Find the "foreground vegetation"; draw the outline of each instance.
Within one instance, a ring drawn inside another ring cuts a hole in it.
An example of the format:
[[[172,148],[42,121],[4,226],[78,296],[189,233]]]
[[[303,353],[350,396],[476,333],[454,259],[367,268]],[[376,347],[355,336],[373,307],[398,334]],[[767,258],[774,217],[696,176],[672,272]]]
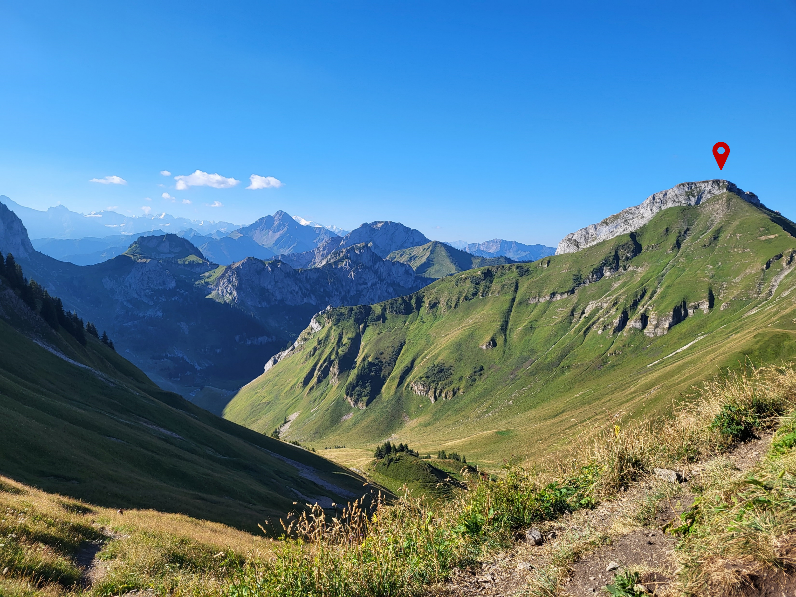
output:
[[[0,585],[2,595],[86,593],[99,597],[147,587],[162,595],[224,595],[228,597],[280,596],[410,596],[438,592],[456,568],[470,565],[513,543],[518,531],[610,499],[659,466],[682,470],[697,462],[711,461],[695,505],[683,517],[682,525],[670,531],[681,537],[678,553],[683,565],[679,588],[686,595],[732,595],[732,587],[743,583],[743,575],[726,563],[739,562],[757,574],[786,574],[793,570],[792,539],[796,524],[796,370],[770,367],[733,374],[707,382],[668,421],[624,423],[618,419],[595,440],[577,442],[581,446],[548,468],[529,470],[507,463],[500,475],[464,474],[470,488],[452,499],[430,503],[411,493],[392,505],[382,501],[369,508],[356,501],[332,519],[317,506],[300,504],[282,523],[283,538],[275,542],[186,517],[134,511],[120,513],[40,492],[5,479],[0,487],[2,566],[8,568]],[[723,455],[748,437],[779,427],[770,452],[749,476],[732,477],[721,464]],[[546,567],[535,571],[530,594],[555,595],[562,587],[574,557],[593,545],[586,542],[568,547]],[[90,540],[104,542],[97,558],[104,566],[91,586],[82,590],[82,571],[74,564],[75,553]],[[611,586],[618,590],[634,578],[632,570]],[[401,457],[418,458],[403,450]]]

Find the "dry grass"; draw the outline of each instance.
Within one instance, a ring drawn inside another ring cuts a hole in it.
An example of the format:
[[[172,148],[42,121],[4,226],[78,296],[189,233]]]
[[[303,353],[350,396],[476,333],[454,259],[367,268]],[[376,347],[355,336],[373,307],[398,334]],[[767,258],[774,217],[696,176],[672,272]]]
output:
[[[94,506],[26,486],[4,477],[0,478],[0,594],[17,596],[38,595],[71,595],[85,592],[94,595],[118,595],[127,590],[153,588],[160,594],[187,595],[221,595],[236,571],[244,561],[267,559],[271,553],[270,542],[221,524],[198,520],[186,516],[145,510],[118,511]],[[76,564],[76,557],[88,541],[102,541],[103,545],[97,556],[95,583],[89,590],[82,590],[85,571]]]
[[[612,498],[658,465],[685,471],[696,462],[722,454],[747,434],[777,425],[779,415],[796,407],[796,375],[792,368],[763,368],[706,382],[668,421],[627,425],[618,420],[591,442],[578,442],[578,450],[547,468],[530,470],[508,465],[500,476],[471,476],[468,491],[447,502],[430,503],[407,494],[394,504],[377,503],[367,509],[358,501],[331,520],[318,506],[302,506],[284,522],[285,539],[274,543],[221,525],[152,511],[117,512],[82,504],[4,480],[0,486],[0,508],[6,511],[5,529],[31,529],[18,543],[31,564],[3,577],[2,592],[14,595],[44,594],[63,595],[80,591],[72,557],[83,541],[110,534],[99,556],[104,568],[89,592],[94,595],[117,595],[129,590],[151,588],[161,595],[226,595],[230,597],[252,597],[322,595],[326,597],[415,596],[446,582],[455,567],[465,567],[510,544],[518,530]],[[728,500],[726,511],[703,516],[694,528],[722,537],[720,556],[710,557],[696,547],[683,549],[688,587],[716,585],[715,573],[728,559],[781,569],[791,565],[791,544],[783,539],[796,529],[793,519],[796,458],[789,449],[796,444],[796,431],[775,445],[779,451],[758,476],[759,484],[737,479],[728,484],[726,466],[716,459],[704,490],[708,500]],[[536,571],[530,590],[533,595],[557,595],[573,561],[606,539],[598,531],[568,535],[558,543],[547,566]],[[638,504],[634,513],[646,520],[653,505]],[[742,525],[732,523],[740,514],[738,503],[746,503]],[[774,496],[778,505],[774,511],[760,504]],[[683,544],[697,546],[700,542],[686,538]],[[44,540],[45,530],[58,540]]]

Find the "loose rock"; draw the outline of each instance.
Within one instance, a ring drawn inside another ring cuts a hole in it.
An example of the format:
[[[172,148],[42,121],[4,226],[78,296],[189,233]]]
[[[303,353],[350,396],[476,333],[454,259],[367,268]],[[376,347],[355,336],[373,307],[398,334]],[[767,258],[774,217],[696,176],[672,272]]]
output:
[[[539,529],[535,528],[530,528],[526,533],[526,538],[527,542],[537,546],[542,544],[544,541],[543,537]]]
[[[655,468],[653,472],[658,477],[666,481],[673,483],[679,483],[683,482],[684,478],[680,473],[673,470],[660,468]]]

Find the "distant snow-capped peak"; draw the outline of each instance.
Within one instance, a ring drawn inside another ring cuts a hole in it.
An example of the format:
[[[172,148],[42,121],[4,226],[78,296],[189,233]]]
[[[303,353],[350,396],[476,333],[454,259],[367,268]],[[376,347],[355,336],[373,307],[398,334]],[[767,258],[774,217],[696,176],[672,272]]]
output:
[[[298,223],[303,226],[321,227],[325,227],[324,226],[318,223],[311,221],[305,219],[299,216],[292,216],[293,219]]]
[[[307,220],[299,216],[291,216],[297,223],[303,226],[308,226],[318,228],[324,228],[340,236],[346,236],[350,231],[333,225],[328,226],[312,221]]]

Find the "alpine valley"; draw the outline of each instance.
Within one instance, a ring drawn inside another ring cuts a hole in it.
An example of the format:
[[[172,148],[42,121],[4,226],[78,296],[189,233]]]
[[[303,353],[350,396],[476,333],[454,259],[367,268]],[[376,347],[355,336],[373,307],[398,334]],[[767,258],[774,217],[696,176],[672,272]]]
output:
[[[490,264],[464,260],[435,243],[397,251],[388,258],[408,264],[437,281],[414,292],[377,303],[327,309],[315,317],[292,346],[269,361],[265,372],[240,390],[223,412],[226,418],[266,434],[289,419],[282,437],[311,445],[346,445],[336,457],[345,463],[364,462],[374,446],[386,440],[406,442],[421,452],[456,451],[492,469],[514,454],[525,462],[541,460],[585,433],[632,418],[667,412],[676,398],[690,386],[724,369],[779,362],[796,354],[796,297],[793,271],[796,266],[796,225],[725,179],[682,184],[652,196],[639,205],[565,237],[556,254],[531,263]]]
[[[422,233],[395,222],[366,223],[342,237],[321,225],[303,225],[282,210],[229,232],[216,228],[212,237],[185,226],[200,224],[163,217],[160,222],[184,227],[176,234],[159,231],[143,236],[131,235],[110,237],[117,249],[102,245],[102,239],[48,239],[38,245],[63,256],[84,246],[96,256],[110,251],[114,256],[101,262],[82,266],[53,258],[36,250],[22,221],[6,205],[0,204],[0,251],[12,253],[27,275],[63,301],[64,307],[93,322],[113,338],[118,350],[164,389],[176,392],[218,415],[237,389],[262,372],[264,363],[294,341],[317,313],[329,307],[371,304],[408,294],[433,281],[433,272],[454,273],[485,260],[447,247],[419,261],[402,257],[401,251],[421,249],[430,242]],[[65,226],[59,236],[69,235],[71,230],[95,225],[95,214],[82,224],[80,216],[61,207],[40,213],[2,199],[29,216],[38,230],[56,231],[55,226]],[[119,226],[146,227],[150,219],[127,218]],[[126,238],[133,241],[123,252],[118,244]],[[218,256],[225,265],[214,263],[207,255]],[[52,212],[63,213],[58,220]],[[461,254],[451,261],[450,254]]]

